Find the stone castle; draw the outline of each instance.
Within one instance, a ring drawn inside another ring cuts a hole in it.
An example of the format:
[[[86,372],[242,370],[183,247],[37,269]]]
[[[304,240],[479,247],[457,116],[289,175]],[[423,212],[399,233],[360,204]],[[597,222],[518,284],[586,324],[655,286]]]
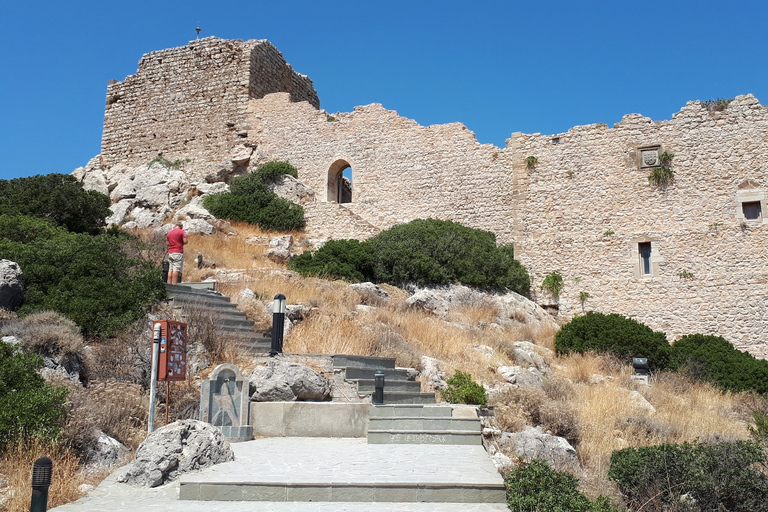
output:
[[[764,260],[768,246],[768,109],[750,95],[739,96],[721,109],[694,100],[665,122],[630,114],[611,128],[603,124],[579,126],[557,136],[513,133],[504,148],[478,143],[473,133],[460,123],[424,127],[377,104],[356,107],[353,112],[329,114],[322,109],[311,79],[294,71],[269,41],[232,41],[209,37],[181,47],[149,53],[141,59],[137,73],[108,86],[101,155],[89,164],[84,176],[112,192],[120,174],[147,163],[161,153],[166,160],[182,162],[188,189],[205,192],[270,160],[289,160],[298,170],[298,180],[315,192],[304,204],[309,236],[324,238],[366,238],[395,224],[426,217],[447,219],[495,233],[499,243],[514,243],[515,255],[532,273],[534,299],[567,317],[586,310],[621,313],[666,333],[671,341],[689,333],[717,334],[759,357],[768,357],[768,274]],[[557,270],[565,282],[558,298],[538,288],[545,276]],[[660,186],[648,181],[651,171],[665,167],[675,171],[672,183]],[[130,215],[130,203],[120,209],[120,215]],[[345,185],[351,171],[351,195]]]

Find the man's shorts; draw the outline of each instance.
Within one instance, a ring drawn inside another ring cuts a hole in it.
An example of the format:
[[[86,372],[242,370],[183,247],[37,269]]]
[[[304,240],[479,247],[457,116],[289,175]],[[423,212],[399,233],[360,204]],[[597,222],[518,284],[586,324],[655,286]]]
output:
[[[169,271],[174,272],[174,271],[178,272],[182,272],[183,262],[183,253],[169,253],[168,257],[169,263]]]

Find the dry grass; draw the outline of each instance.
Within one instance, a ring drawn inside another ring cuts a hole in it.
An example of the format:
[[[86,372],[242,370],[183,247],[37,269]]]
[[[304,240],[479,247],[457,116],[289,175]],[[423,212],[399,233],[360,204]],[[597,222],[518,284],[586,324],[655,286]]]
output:
[[[35,313],[23,318],[9,321],[3,327],[3,334],[17,337],[22,343],[22,345],[36,353],[56,356],[61,355],[65,356],[74,355],[81,356],[84,345],[84,341],[78,326],[70,320],[53,311]]]
[[[76,500],[84,495],[77,487],[83,484],[97,485],[107,475],[103,473],[94,473],[86,474],[79,470],[79,459],[70,451],[60,446],[46,444],[38,440],[30,440],[25,443],[10,447],[0,458],[0,473],[9,490],[9,499],[2,505],[4,510],[8,512],[26,512],[30,509],[32,468],[35,460],[44,456],[49,457],[53,463],[52,483],[48,495],[48,509]]]
[[[654,380],[650,386],[635,385],[621,375],[616,375],[617,379],[596,385],[582,384],[577,385],[577,404],[580,435],[579,456],[583,466],[590,472],[605,475],[608,469],[610,456],[613,451],[630,446],[636,447],[668,443],[703,441],[715,439],[742,439],[747,437],[746,425],[736,420],[738,406],[736,398],[733,394],[721,392],[708,384],[685,380],[680,375],[666,376]],[[634,404],[629,393],[635,388],[655,408],[655,412],[650,412]],[[571,358],[580,367],[592,369],[601,367],[598,356],[579,358]],[[587,373],[581,368],[574,373],[582,376]],[[630,373],[628,364],[623,373]]]

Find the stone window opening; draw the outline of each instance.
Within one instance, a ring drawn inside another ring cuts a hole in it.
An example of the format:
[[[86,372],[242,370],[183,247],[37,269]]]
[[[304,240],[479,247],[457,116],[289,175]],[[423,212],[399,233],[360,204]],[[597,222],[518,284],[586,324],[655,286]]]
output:
[[[327,202],[335,202],[339,204],[351,203],[353,198],[353,184],[352,167],[346,160],[338,160],[330,166],[328,173],[327,192]]]
[[[761,205],[760,201],[752,201],[748,202],[742,202],[742,210],[745,220],[761,220],[762,214],[761,209]]]
[[[760,188],[759,184],[751,180],[747,180],[738,187],[736,194],[736,211],[735,213],[737,222],[746,223],[750,224],[755,223],[759,224],[768,223],[768,219],[762,214],[766,207],[765,201],[766,201],[764,190]]]
[[[652,241],[645,237],[642,237],[632,242],[632,260],[634,268],[634,275],[639,278],[658,277],[660,274],[660,265],[664,260],[661,256],[659,245],[657,241]]]
[[[640,274],[644,276],[652,275],[651,259],[652,247],[651,242],[639,242],[638,245],[638,252],[640,260]]]

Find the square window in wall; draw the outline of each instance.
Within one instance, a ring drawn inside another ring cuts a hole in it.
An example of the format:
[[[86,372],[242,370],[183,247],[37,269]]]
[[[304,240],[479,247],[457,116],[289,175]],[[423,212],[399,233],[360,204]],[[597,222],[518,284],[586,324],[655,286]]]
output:
[[[638,245],[638,252],[640,267],[640,274],[643,276],[647,276],[652,275],[651,256],[651,242],[639,242]]]
[[[750,201],[748,202],[742,202],[742,210],[745,220],[760,220],[762,215],[761,208],[761,201]]]

